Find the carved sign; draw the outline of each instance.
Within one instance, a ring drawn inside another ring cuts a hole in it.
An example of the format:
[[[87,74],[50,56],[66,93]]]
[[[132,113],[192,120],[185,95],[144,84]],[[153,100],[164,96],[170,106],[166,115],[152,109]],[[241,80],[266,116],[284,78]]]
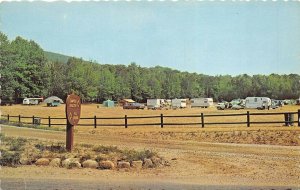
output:
[[[81,104],[80,97],[74,94],[70,94],[72,95],[68,95],[66,102],[66,115],[68,122],[72,125],[77,125],[80,119],[81,108]]]

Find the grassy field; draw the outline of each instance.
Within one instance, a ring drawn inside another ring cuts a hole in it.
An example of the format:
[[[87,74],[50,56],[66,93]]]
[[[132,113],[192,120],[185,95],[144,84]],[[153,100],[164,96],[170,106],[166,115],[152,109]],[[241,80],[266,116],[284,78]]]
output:
[[[172,115],[200,115],[200,113],[209,114],[244,113],[248,111],[251,113],[263,112],[261,113],[276,112],[296,112],[300,107],[300,106],[286,106],[272,110],[258,110],[254,109],[236,110],[218,110],[214,107],[210,108],[191,108],[171,110],[173,109],[165,110],[125,110],[120,107],[110,108],[106,108],[96,104],[82,104],[81,118],[88,117],[124,117],[125,115],[129,116],[158,116],[163,113],[165,116]],[[18,115],[32,117],[33,115],[36,117],[46,117],[50,116],[54,118],[57,117],[65,117],[65,104],[58,107],[48,107],[42,104],[42,105],[33,106],[17,105],[1,107],[2,115]],[[246,122],[246,116],[232,116],[228,117],[213,117],[205,118],[205,122]],[[164,123],[201,123],[201,117],[195,117],[193,118],[164,118]],[[251,121],[284,121],[284,115],[272,115],[270,116],[251,116]],[[160,118],[147,118],[143,119],[129,119],[127,124],[157,123],[160,123]],[[124,119],[108,120],[97,120],[97,124],[124,124]],[[262,127],[280,127],[284,124],[257,124],[251,126]],[[245,127],[245,124],[240,124],[236,125],[232,125],[206,126],[209,127]],[[93,125],[93,120],[81,120],[79,124],[91,124],[91,128]],[[51,124],[65,123],[65,120],[51,120]],[[31,122],[32,118],[22,119],[23,122]],[[165,126],[174,128],[179,127],[191,127],[189,126],[179,126]],[[9,118],[13,121],[17,121],[19,118]],[[49,121],[44,119],[41,123],[46,123]],[[191,128],[198,128],[201,126],[195,126]],[[295,114],[295,120],[298,118]],[[90,128],[89,126],[84,128]]]
[[[160,180],[178,181],[183,183],[210,184],[265,185],[278,185],[299,186],[300,160],[299,148],[300,142],[300,127],[284,127],[280,124],[264,125],[254,125],[248,128],[244,125],[209,126],[202,128],[198,126],[191,127],[187,126],[167,126],[162,129],[158,126],[140,127],[130,127],[126,129],[122,127],[99,127],[95,129],[91,126],[75,126],[74,140],[76,148],[81,144],[112,146],[117,146],[123,149],[134,149],[141,151],[146,149],[153,150],[171,162],[170,167],[147,170],[140,172],[127,172],[92,170],[70,170],[46,168],[42,170],[33,166],[16,168],[3,167],[3,176],[13,178],[22,178],[27,175],[34,179],[42,180],[51,178],[59,179],[64,178],[89,180],[93,176],[100,176],[104,176],[109,180],[116,176],[123,179],[128,178],[143,180]],[[287,106],[274,110],[228,110],[220,111],[215,108],[204,109],[160,110],[124,110],[120,107],[114,108],[97,107],[96,103],[82,106],[82,117],[91,117],[95,115],[99,117],[122,117],[126,114],[130,116],[165,115],[187,115],[204,113],[209,114],[257,112],[280,112],[297,111],[300,106]],[[20,137],[30,139],[46,140],[50,145],[54,142],[65,143],[65,131],[50,131],[16,127],[3,126],[2,132],[9,137]],[[2,114],[48,117],[64,117],[64,106],[53,108],[42,105],[30,106],[15,105],[13,106],[1,107]],[[238,117],[207,118],[207,121],[214,122],[246,121],[246,116]],[[251,120],[270,121],[283,121],[284,115],[277,115],[273,116],[251,116]],[[200,122],[200,118],[173,118],[168,121],[166,117],[165,122]],[[153,119],[129,120],[129,123],[146,122],[160,122],[159,118]],[[117,121],[113,120],[114,123],[123,123],[124,120]],[[92,121],[80,120],[81,123]],[[111,122],[101,120],[97,122]]]

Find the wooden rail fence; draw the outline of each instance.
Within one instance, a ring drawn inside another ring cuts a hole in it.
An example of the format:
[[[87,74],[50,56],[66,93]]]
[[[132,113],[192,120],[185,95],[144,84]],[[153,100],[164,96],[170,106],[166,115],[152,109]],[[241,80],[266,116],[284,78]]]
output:
[[[226,125],[230,124],[232,125],[241,124],[245,124],[245,126],[249,127],[253,124],[278,124],[282,123],[286,125],[292,125],[296,122],[299,128],[300,126],[300,109],[296,112],[291,112],[257,113],[250,113],[248,110],[246,113],[228,114],[206,114],[202,113],[198,115],[165,115],[161,114],[156,116],[129,116],[125,115],[124,117],[97,117],[97,116],[85,118],[81,118],[81,120],[90,120],[94,122],[87,124],[78,124],[78,126],[94,126],[95,129],[99,126],[122,126],[126,128],[130,126],[160,126],[162,129],[164,126],[185,125],[197,125],[202,128],[208,125]],[[53,123],[52,120],[67,120],[63,117],[51,117],[23,116],[19,115],[15,116],[7,114],[8,115],[1,115],[1,119],[9,122],[12,121],[11,118],[18,118],[15,122],[29,124],[37,124],[35,119],[39,119],[41,121],[48,121],[45,123],[41,122],[40,125],[44,125],[49,127],[54,126],[61,126],[66,125],[66,123],[62,124],[63,123]],[[233,117],[231,116],[238,117],[245,117],[245,121],[239,122],[205,122],[205,118],[214,117]],[[258,116],[283,115],[284,120],[278,121],[251,121],[251,116]],[[164,118],[199,118],[199,122],[180,123],[176,122],[177,123],[172,123],[164,122]],[[153,123],[139,123],[129,124],[127,120],[134,119],[146,119],[149,118],[157,118],[159,122]],[[124,120],[124,124],[115,124],[111,123],[101,124],[97,120]],[[25,122],[21,119],[29,119],[32,118],[32,122]],[[297,120],[294,119],[294,115],[297,115]]]

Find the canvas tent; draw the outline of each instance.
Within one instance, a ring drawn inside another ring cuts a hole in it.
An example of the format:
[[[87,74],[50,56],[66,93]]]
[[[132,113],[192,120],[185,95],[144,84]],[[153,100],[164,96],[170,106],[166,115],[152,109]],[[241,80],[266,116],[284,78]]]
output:
[[[64,103],[63,100],[56,96],[52,96],[47,98],[44,100],[44,103],[52,103],[54,101],[59,101],[61,104]]]
[[[103,106],[106,107],[114,107],[114,101],[110,100],[107,100],[103,102]]]

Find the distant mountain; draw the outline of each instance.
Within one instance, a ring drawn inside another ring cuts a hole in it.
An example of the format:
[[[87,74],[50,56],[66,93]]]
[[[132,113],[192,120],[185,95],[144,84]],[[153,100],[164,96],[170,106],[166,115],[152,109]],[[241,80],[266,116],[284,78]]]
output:
[[[45,51],[44,52],[47,59],[54,62],[55,61],[64,62],[62,63],[67,63],[68,59],[72,57],[56,53]]]

